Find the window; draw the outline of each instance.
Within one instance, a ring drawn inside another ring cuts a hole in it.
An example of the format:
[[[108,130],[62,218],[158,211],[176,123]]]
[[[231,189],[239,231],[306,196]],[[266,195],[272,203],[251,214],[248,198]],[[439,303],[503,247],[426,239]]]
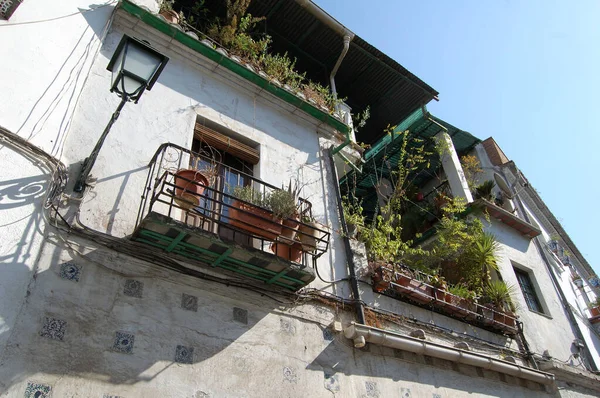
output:
[[[536,293],[535,288],[530,277],[528,272],[515,268],[514,269],[515,273],[529,310],[540,313],[544,313],[542,306],[538,297]]]
[[[4,19],[8,20],[13,13],[20,4],[22,0],[0,0],[0,19]]]

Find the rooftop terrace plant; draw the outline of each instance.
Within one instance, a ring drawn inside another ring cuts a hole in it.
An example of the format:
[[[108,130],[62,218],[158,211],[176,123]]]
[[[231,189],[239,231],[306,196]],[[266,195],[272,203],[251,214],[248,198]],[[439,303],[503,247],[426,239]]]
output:
[[[316,81],[307,80],[305,73],[296,70],[296,59],[290,57],[287,53],[281,54],[271,53],[270,48],[272,38],[258,29],[258,24],[266,18],[253,16],[247,12],[252,0],[226,0],[212,13],[205,5],[205,0],[197,0],[193,6],[186,8],[183,4],[179,5],[177,0],[163,0],[161,8],[176,9],[181,9],[183,25],[193,29],[217,42],[234,55],[238,56],[241,60],[266,73],[271,79],[275,79],[283,85],[301,93],[315,104],[328,109],[329,113],[333,113],[338,103],[345,99],[334,97],[329,88]]]

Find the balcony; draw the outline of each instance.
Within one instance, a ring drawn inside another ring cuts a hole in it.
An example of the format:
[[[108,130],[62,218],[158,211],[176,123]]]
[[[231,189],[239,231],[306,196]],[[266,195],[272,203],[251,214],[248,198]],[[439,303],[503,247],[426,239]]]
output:
[[[441,285],[437,283],[434,276],[398,264],[373,266],[375,271],[372,276],[373,290],[377,293],[422,307],[491,331],[511,336],[517,333],[517,319],[515,315],[497,309],[492,306],[479,304],[476,300],[469,300],[450,293],[445,285]]]
[[[327,251],[330,235],[328,228],[313,221],[311,202],[297,197],[295,216],[283,219],[278,218],[264,205],[258,205],[234,196],[237,187],[244,187],[262,198],[267,197],[282,190],[221,162],[211,155],[196,153],[173,144],[163,144],[157,151],[151,161],[132,240],[143,243],[187,263],[218,271],[229,276],[238,277],[272,287],[295,291],[314,281],[315,275],[313,270],[317,259]],[[208,165],[213,172],[208,179],[198,178],[199,170]],[[193,172],[182,173],[186,169]]]

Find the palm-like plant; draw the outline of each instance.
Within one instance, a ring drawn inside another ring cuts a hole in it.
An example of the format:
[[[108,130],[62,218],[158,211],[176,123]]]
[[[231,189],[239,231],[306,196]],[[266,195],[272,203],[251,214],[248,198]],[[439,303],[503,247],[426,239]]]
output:
[[[515,292],[515,285],[508,285],[503,281],[499,280],[495,280],[489,282],[484,288],[484,296],[489,303],[493,305],[498,309],[504,311],[509,311],[514,312],[516,308],[512,301],[511,297]]]
[[[498,271],[498,267],[496,255],[499,248],[499,245],[494,235],[486,232],[477,235],[470,256],[480,269],[482,277],[482,281],[488,281],[490,277],[491,270]]]

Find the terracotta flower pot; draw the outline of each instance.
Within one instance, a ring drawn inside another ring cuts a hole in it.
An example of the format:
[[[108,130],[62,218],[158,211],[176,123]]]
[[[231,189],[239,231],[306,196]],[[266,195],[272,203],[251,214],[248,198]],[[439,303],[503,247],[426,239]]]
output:
[[[301,262],[302,256],[302,247],[299,243],[295,243],[291,246],[286,244],[282,242],[272,242],[271,249],[277,256],[289,261],[297,262]]]
[[[590,311],[591,317],[595,317],[600,316],[600,306],[598,306],[590,308]]]
[[[281,237],[286,243],[290,244],[294,243],[299,227],[299,223],[296,216],[289,219],[284,219],[282,223],[282,228]]]
[[[183,169],[176,172],[174,179],[175,189],[175,200],[177,204],[186,210],[198,206],[200,203],[201,196],[204,192],[209,183],[208,179],[199,170]]]
[[[297,235],[299,238],[304,250],[309,251],[316,249],[318,243],[318,239],[320,239],[323,232],[318,230],[327,230],[328,227],[316,222],[308,222],[306,223],[299,224],[298,233]]]
[[[246,231],[250,233],[267,239],[272,240],[281,235],[282,231],[282,227],[281,220],[274,219],[272,212],[253,205],[243,203],[235,199],[229,209],[229,224],[233,226]]]
[[[161,12],[160,11],[160,15],[164,17],[168,22],[178,24],[180,20],[179,15],[178,13],[173,10],[165,10]]]

